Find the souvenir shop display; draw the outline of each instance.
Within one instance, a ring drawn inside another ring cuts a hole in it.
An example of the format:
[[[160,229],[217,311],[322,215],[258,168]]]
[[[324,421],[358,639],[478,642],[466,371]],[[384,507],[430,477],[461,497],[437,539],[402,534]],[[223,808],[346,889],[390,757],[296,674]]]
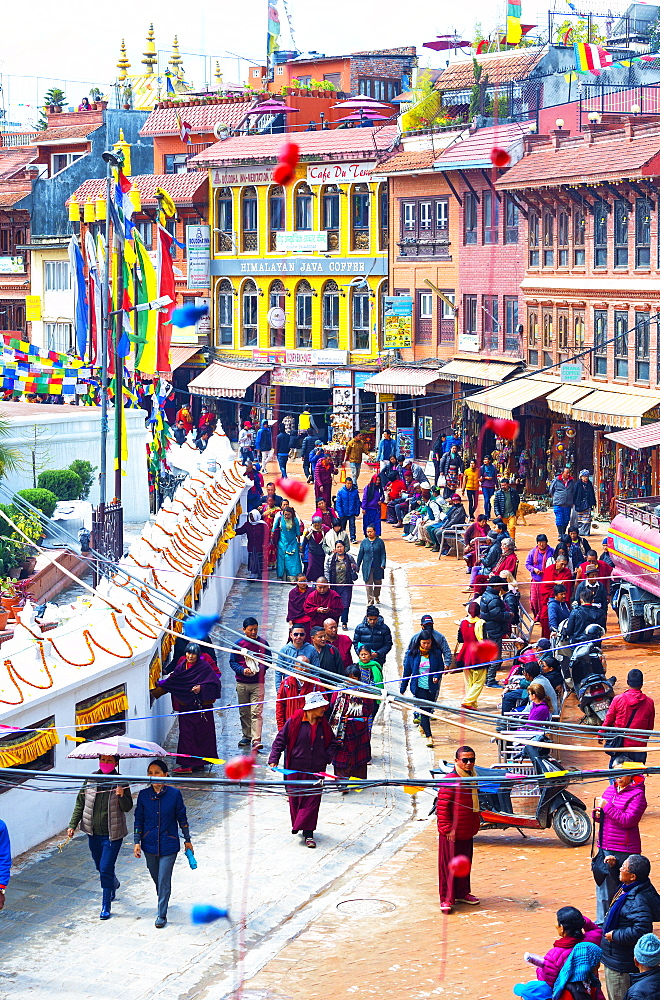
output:
[[[616,491],[619,498],[626,499],[652,495],[652,449],[645,449],[635,450],[619,445],[616,467]]]
[[[617,467],[616,452],[617,448],[616,443],[604,437],[604,432],[599,432],[598,461],[598,481],[597,500],[598,512],[603,517],[609,517],[612,500],[615,494],[616,486]]]

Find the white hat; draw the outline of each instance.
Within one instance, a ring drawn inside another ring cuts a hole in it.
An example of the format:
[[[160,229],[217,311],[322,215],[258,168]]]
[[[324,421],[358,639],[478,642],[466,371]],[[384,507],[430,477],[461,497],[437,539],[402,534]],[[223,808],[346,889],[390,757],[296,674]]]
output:
[[[306,695],[303,708],[306,711],[326,706],[329,704],[321,692],[311,692]]]

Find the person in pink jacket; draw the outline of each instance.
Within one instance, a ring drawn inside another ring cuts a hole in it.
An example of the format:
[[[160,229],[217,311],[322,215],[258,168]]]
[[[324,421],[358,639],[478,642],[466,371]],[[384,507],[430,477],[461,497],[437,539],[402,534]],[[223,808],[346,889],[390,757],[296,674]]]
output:
[[[643,776],[624,774],[617,777],[595,801],[597,819],[601,827],[598,838],[598,846],[602,847],[612,871],[611,876],[606,877],[601,886],[596,886],[596,922],[602,923],[615,893],[619,887],[618,875],[620,866],[630,854],[641,854],[641,842],[639,823],[647,807]],[[614,758],[613,767],[618,768],[627,762],[627,755]]]
[[[584,916],[575,906],[564,906],[557,911],[557,930],[559,937],[544,957],[525,952],[524,959],[538,968],[536,974],[538,980],[545,982],[553,988],[558,975],[562,967],[569,957],[574,947],[581,942],[588,942],[599,946],[602,934],[601,928]]]

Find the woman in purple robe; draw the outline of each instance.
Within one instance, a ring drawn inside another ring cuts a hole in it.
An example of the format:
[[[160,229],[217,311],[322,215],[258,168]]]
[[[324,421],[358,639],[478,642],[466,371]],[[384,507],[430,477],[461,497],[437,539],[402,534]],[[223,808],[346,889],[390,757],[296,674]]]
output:
[[[156,698],[168,692],[172,696],[173,706],[179,717],[179,736],[177,750],[177,761],[179,765],[173,773],[190,773],[197,770],[203,770],[205,766],[204,758],[217,759],[217,749],[214,712],[203,709],[212,709],[213,705],[221,696],[221,682],[208,655],[200,652],[198,643],[190,643],[170,674],[160,679],[153,693]]]
[[[314,831],[316,827],[321,799],[322,776],[314,780],[313,776],[323,774],[339,749],[339,744],[325,716],[328,703],[321,692],[311,692],[305,696],[304,707],[289,718],[275,738],[269,758],[269,766],[276,767],[284,751],[284,768],[294,773],[287,774],[287,779],[297,784],[287,786],[290,809],[292,833],[302,832],[306,847],[315,848]]]
[[[263,578],[264,554],[267,558],[270,535],[270,526],[263,520],[259,510],[255,509],[250,511],[247,519],[242,526],[235,530],[236,535],[247,535],[248,569],[254,579],[259,579]]]

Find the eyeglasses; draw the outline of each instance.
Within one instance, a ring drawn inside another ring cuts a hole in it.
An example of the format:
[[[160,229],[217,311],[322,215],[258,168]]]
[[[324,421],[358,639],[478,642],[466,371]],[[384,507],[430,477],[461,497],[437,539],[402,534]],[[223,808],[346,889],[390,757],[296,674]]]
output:
[[[476,757],[464,757],[460,759],[461,764],[462,763],[475,763],[476,761]]]
[[[304,637],[305,633],[303,632],[293,632],[292,635],[293,638],[298,637]]]

